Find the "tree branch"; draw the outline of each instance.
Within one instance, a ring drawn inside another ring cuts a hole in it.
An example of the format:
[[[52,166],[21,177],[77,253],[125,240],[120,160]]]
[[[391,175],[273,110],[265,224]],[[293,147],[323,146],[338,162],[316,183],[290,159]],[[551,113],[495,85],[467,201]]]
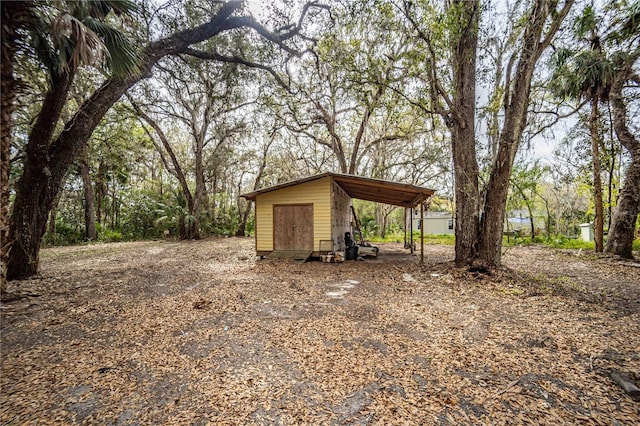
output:
[[[290,77],[286,83],[279,74],[272,68],[266,65],[253,62],[237,56],[227,56],[219,54],[215,52],[205,52],[191,48],[187,48],[182,51],[183,53],[196,58],[207,60],[213,60],[223,62],[240,64],[250,68],[255,68],[264,70],[271,74],[279,85],[285,89],[288,93],[293,94],[290,87]]]
[[[409,8],[412,4],[410,1],[409,4],[405,3],[405,7],[401,10],[419,36],[426,44],[429,51],[428,59],[430,64],[431,79],[438,93],[446,103],[450,113],[456,114],[453,107],[453,102],[449,97],[440,82],[440,80],[437,76],[435,62],[435,53],[432,45],[430,36],[422,30],[411,14]]]
[[[181,185],[184,194],[187,199],[189,205],[191,204],[192,196],[191,192],[189,189],[185,176],[177,158],[165,134],[156,121],[154,120],[144,112],[128,93],[125,93],[125,95],[140,118],[149,124],[155,131],[162,143],[164,148],[169,156],[174,169],[176,173],[175,175]]]
[[[550,26],[544,39],[540,43],[540,45],[543,50],[550,45],[553,38],[556,34],[564,20],[566,16],[569,12],[575,1],[576,0],[567,0],[562,8],[558,13],[554,15],[554,18]]]
[[[263,38],[279,46],[283,50],[293,56],[299,57],[303,53],[287,45],[285,42],[286,41],[298,35],[301,28],[297,25],[288,32],[286,33],[274,33],[269,31],[252,17],[250,16],[238,16],[228,18],[228,24],[232,27],[243,27],[250,28],[257,32]]]

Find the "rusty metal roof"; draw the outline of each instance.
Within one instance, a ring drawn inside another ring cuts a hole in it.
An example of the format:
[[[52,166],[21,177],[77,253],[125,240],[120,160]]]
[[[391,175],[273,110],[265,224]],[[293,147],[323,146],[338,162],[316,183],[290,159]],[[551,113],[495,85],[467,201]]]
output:
[[[353,175],[341,174],[330,172],[329,172],[291,181],[273,186],[249,193],[240,195],[248,200],[254,200],[258,195],[326,177],[330,177],[352,198],[406,207],[415,207],[429,198],[435,193],[434,189],[408,184]]]

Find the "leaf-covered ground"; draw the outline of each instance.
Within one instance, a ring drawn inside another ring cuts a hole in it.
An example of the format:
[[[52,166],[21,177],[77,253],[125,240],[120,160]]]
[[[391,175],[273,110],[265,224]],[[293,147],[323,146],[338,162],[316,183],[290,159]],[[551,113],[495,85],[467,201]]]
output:
[[[10,283],[9,290],[24,297],[2,304],[0,423],[5,424],[387,424],[640,424],[640,405],[611,380],[611,372],[618,372],[638,384],[640,377],[640,269],[586,253],[538,248],[509,248],[504,257],[506,269],[492,274],[453,268],[451,246],[426,246],[426,264],[421,265],[396,244],[381,245],[381,259],[338,264],[254,261],[252,239],[211,239],[195,242],[144,242],[47,249],[42,252],[41,275],[34,279]]]

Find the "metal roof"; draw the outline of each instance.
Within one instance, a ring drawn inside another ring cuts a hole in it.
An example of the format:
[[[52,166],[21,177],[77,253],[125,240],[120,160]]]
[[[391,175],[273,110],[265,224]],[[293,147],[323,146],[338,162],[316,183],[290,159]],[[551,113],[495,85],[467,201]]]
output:
[[[248,200],[254,200],[258,195],[326,177],[330,177],[352,198],[406,207],[415,207],[429,198],[435,193],[434,189],[414,185],[359,176],[327,172],[324,173],[280,184],[242,195],[241,196]]]

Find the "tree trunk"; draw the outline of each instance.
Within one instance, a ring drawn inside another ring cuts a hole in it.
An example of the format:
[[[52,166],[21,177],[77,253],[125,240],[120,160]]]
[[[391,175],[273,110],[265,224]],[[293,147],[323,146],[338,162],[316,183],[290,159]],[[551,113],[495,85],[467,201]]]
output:
[[[138,81],[141,77],[120,80],[109,80],[82,105],[55,141],[48,147],[46,140],[29,138],[23,172],[16,186],[16,195],[11,222],[11,235],[14,242],[8,264],[8,279],[26,278],[37,273],[39,252],[46,225],[46,220],[53,201],[61,187],[67,171],[77,156],[84,148],[93,131],[108,109],[118,100],[125,90]],[[39,128],[40,119],[32,130],[32,135],[39,135],[45,132]],[[47,116],[44,103],[41,116]],[[47,127],[46,123],[41,127]]]
[[[259,191],[262,180],[263,175],[267,165],[267,159],[269,150],[271,146],[275,139],[275,130],[271,135],[271,137],[267,143],[264,147],[262,153],[262,157],[256,178],[253,187],[253,191]],[[239,228],[235,236],[244,236],[246,232],[246,225],[252,206],[252,201],[247,201],[245,209],[241,220],[239,224]]]
[[[551,41],[573,4],[572,0],[567,0],[560,11],[551,10],[554,3],[546,0],[536,0],[527,21],[522,40],[522,44],[516,69],[513,75],[515,79],[512,85],[509,80],[506,85],[504,102],[505,116],[498,151],[490,176],[485,197],[483,214],[480,223],[478,247],[478,259],[488,267],[500,266],[501,262],[503,230],[510,177],[515,157],[526,125],[532,78],[538,60]],[[547,33],[541,38],[549,12],[554,18],[548,28]],[[508,81],[512,75],[507,75]]]
[[[549,206],[549,202],[546,198],[542,198],[544,203],[545,203],[546,217],[546,237],[550,239],[551,233],[552,221],[552,217]]]
[[[453,54],[453,63],[454,93],[453,102],[454,112],[448,121],[451,131],[455,184],[455,263],[459,265],[472,263],[476,256],[477,250],[477,244],[479,209],[478,174],[475,139],[475,110],[476,54],[478,39],[478,28],[480,12],[480,6],[479,1],[458,1],[453,4],[460,8],[462,15],[459,22],[468,22],[468,27],[462,29]]]
[[[527,209],[529,217],[530,227],[530,234],[532,241],[535,236],[535,225],[533,211],[532,206],[533,202],[531,199],[527,198],[525,200],[525,205]]]
[[[246,236],[246,227],[248,219],[253,203],[252,201],[247,201],[245,207],[242,211],[239,222],[237,230],[235,234],[236,237],[242,237]]]
[[[83,184],[84,194],[84,205],[85,227],[85,236],[87,240],[92,241],[97,239],[96,218],[94,206],[94,197],[89,167],[86,158],[80,160],[79,165],[80,172]]]
[[[379,100],[384,93],[387,87],[386,85],[378,85],[375,93],[373,97],[365,107],[357,133],[354,140],[354,144],[349,164],[348,174],[355,175],[357,172],[360,154],[360,148],[363,142],[366,128],[370,119],[372,111],[375,109]],[[388,77],[389,69],[393,63],[391,60],[387,66],[386,73]]]
[[[103,207],[108,191],[105,181],[106,181],[106,166],[101,162],[98,167],[98,174],[96,180],[96,188],[95,192],[96,206],[96,222],[101,225],[105,224],[104,223],[103,216]]]
[[[608,217],[607,229],[611,229],[612,222],[613,218],[613,207],[614,201],[613,197],[614,179],[614,174],[616,167],[616,144],[614,139],[613,120],[611,109],[610,105],[608,109],[609,115],[609,120],[610,126],[609,126],[611,145],[609,154],[610,160],[609,158],[608,181],[607,183],[608,187],[607,201]]]
[[[61,198],[61,193],[58,193],[53,202],[53,204],[49,214],[48,224],[47,228],[47,232],[50,236],[50,242],[53,246],[58,244],[57,237],[57,221],[56,223],[58,206]]]
[[[57,215],[57,208],[54,203],[50,211],[49,216],[48,225],[49,243],[53,245],[57,245],[57,225],[56,221]]]
[[[129,101],[140,118],[150,125],[162,143],[162,148],[158,144],[154,142],[159,154],[165,163],[165,166],[170,173],[175,176],[179,183],[186,203],[188,217],[181,217],[178,229],[180,239],[199,239],[198,222],[199,197],[201,197],[204,189],[204,179],[202,159],[202,147],[198,148],[195,153],[196,157],[196,176],[201,176],[196,178],[196,186],[195,199],[190,190],[186,176],[180,163],[166,135],[156,120],[155,120],[143,111],[133,98],[127,94]],[[164,149],[171,162],[170,168],[162,149]]]
[[[380,224],[380,235],[383,239],[386,238],[387,232],[388,220],[388,216],[383,212]]]
[[[530,234],[532,241],[535,235],[535,227],[533,214],[532,207],[532,201],[525,193],[522,187],[515,182],[513,184],[515,188],[518,193],[522,198],[527,209],[529,215],[530,229]],[[507,225],[508,227],[508,220]]]
[[[183,240],[186,239],[187,231],[185,223],[185,217],[181,215],[178,219],[178,234],[179,238]]]
[[[169,37],[149,44],[141,54],[142,61],[138,74],[124,78],[110,78],[83,103],[55,140],[50,140],[59,116],[47,112],[47,103],[65,102],[67,91],[62,91],[64,84],[56,83],[46,97],[39,117],[31,133],[26,149],[26,157],[22,174],[16,186],[16,196],[11,219],[10,235],[8,239],[12,244],[7,263],[7,279],[26,278],[37,273],[39,252],[46,225],[46,220],[54,199],[61,187],[65,174],[85,146],[93,131],[109,108],[133,85],[150,74],[152,67],[164,56],[180,52],[195,43],[209,39],[225,31],[250,25],[245,18],[231,16],[242,3],[231,2],[223,4],[211,20],[199,26],[176,33]],[[54,99],[46,100],[50,95],[55,95]]]
[[[614,201],[613,196],[614,182],[615,160],[615,154],[612,149],[612,153],[609,164],[608,176],[607,189],[608,187],[607,196],[607,215],[608,213],[607,222],[607,229],[610,229],[611,227],[613,216],[613,207]]]
[[[632,157],[632,161],[627,170],[625,176],[625,183],[620,192],[611,227],[609,231],[606,248],[606,252],[618,255],[629,259],[633,258],[632,248],[635,234],[635,227],[638,215],[640,211],[640,148],[638,152]]]
[[[6,283],[7,265],[10,248],[9,221],[9,184],[11,164],[10,159],[10,152],[12,139],[11,116],[14,109],[14,101],[16,93],[16,83],[14,77],[14,60],[16,48],[16,37],[15,30],[18,25],[17,21],[21,6],[20,2],[1,2],[1,58],[0,62],[1,84],[1,101],[0,112],[1,116],[0,141],[0,295],[6,293]]]
[[[620,191],[616,208],[607,241],[606,252],[629,258],[633,257],[632,249],[635,227],[640,208],[640,141],[636,139],[629,129],[626,121],[627,113],[622,94],[622,88],[631,70],[629,65],[621,69],[613,82],[610,95],[613,106],[615,131],[622,145],[630,152],[632,161],[626,172],[624,184]]]
[[[193,203],[189,212],[189,219],[186,228],[187,232],[186,235],[186,239],[191,240],[195,240],[200,239],[199,226],[199,218],[197,214],[193,205]]]
[[[62,180],[54,180],[44,172],[45,166],[41,168],[39,164],[30,164],[27,157],[22,176],[16,187],[17,195],[13,207],[11,235],[14,240],[8,263],[7,279],[9,280],[28,277],[37,273],[38,257],[42,239],[53,200],[58,191]]]
[[[239,195],[236,199],[236,204],[238,215],[238,228],[236,229],[235,236],[238,237],[244,237],[246,234],[246,227],[248,219],[251,209],[253,203],[249,200],[245,200],[243,204],[241,197]],[[244,177],[244,171],[238,181],[237,188],[237,193],[241,195],[242,191],[241,185]],[[255,188],[255,182],[254,185]]]
[[[595,216],[594,225],[595,251],[599,253],[603,251],[604,217],[601,171],[601,163],[599,151],[600,143],[600,135],[598,127],[599,115],[598,109],[599,99],[597,94],[591,97],[591,111],[589,124],[591,137],[593,170],[593,187]]]
[[[500,139],[498,150],[488,182],[480,225],[479,248],[478,258],[489,267],[501,266],[502,242],[506,203],[508,195],[510,177],[515,157],[526,122],[532,76],[538,57],[543,52],[536,49],[545,20],[546,16],[543,10],[544,6],[542,1],[538,1],[534,6],[523,36],[522,49],[515,73],[515,80],[512,87],[506,87],[504,104],[505,112],[505,117]]]
[[[25,151],[26,157],[23,166],[23,172],[16,186],[16,197],[11,218],[10,239],[13,243],[7,265],[7,279],[25,278],[37,273],[38,257],[42,239],[45,233],[48,216],[65,176],[67,170],[72,161],[68,156],[64,157],[51,158],[48,145],[63,108],[74,77],[73,70],[52,77],[51,88],[47,91],[39,114],[35,124],[31,131]]]
[[[111,189],[111,197],[110,220],[110,229],[115,232],[117,226],[116,221],[117,213],[116,215],[117,207],[117,201],[116,184],[112,182]]]
[[[198,135],[194,135],[196,144],[195,155],[195,178],[196,184],[193,199],[193,211],[190,212],[193,218],[193,226],[190,239],[200,239],[199,225],[201,205],[205,192],[205,185],[203,160],[204,140],[205,138],[209,120],[208,113],[205,112],[203,119],[203,123],[201,131]]]

